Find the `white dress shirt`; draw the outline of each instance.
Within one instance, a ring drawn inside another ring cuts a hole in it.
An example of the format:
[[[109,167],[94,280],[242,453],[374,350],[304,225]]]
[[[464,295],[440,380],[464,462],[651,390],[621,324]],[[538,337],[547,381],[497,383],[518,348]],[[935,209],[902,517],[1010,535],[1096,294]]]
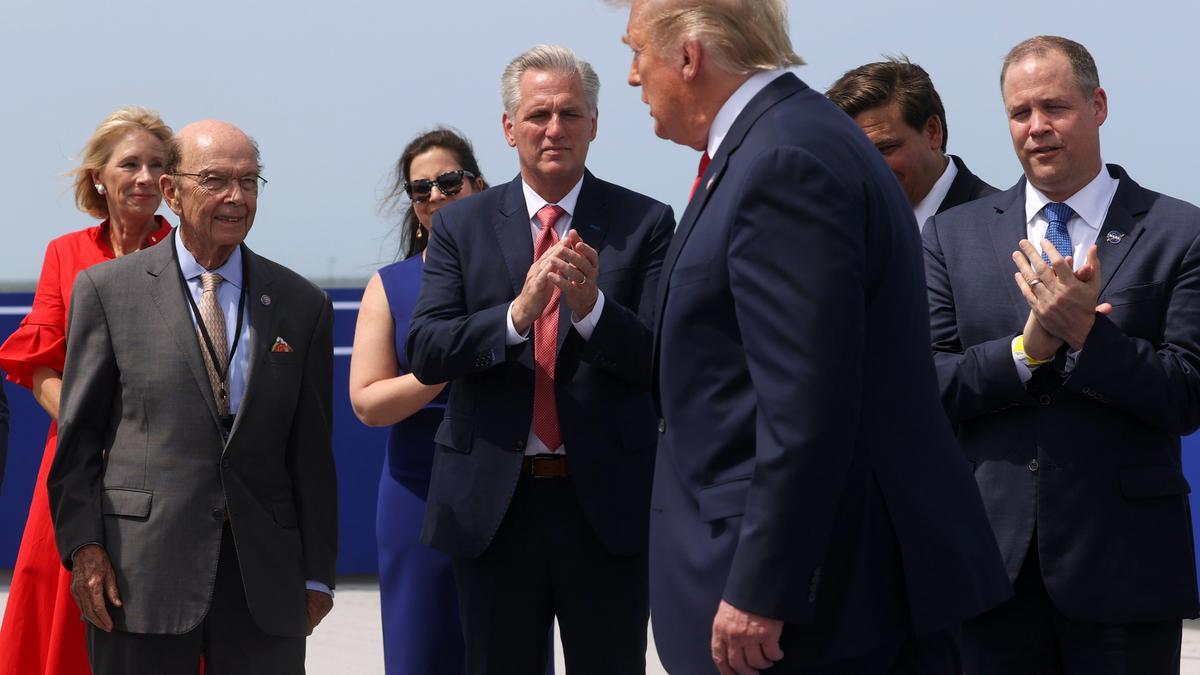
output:
[[[1120,181],[1110,175],[1102,161],[1101,169],[1095,178],[1064,202],[1073,209],[1074,213],[1066,225],[1072,242],[1073,269],[1077,270],[1084,264],[1088,248],[1095,243],[1117,190]],[[1042,207],[1053,201],[1027,181],[1025,188],[1025,214],[1027,218],[1027,238],[1040,252],[1049,224]],[[1016,352],[1014,337],[1013,346],[1013,357],[1021,382],[1028,382],[1032,375],[1032,370]]]
[[[707,152],[710,158],[714,158],[721,143],[742,111],[755,96],[777,78],[789,72],[786,68],[767,71],[761,71],[748,78],[724,103],[714,118],[709,130]]]
[[[554,228],[560,240],[565,237],[570,228],[583,182],[582,178],[573,187],[557,204],[564,212],[555,223]],[[532,187],[522,179],[522,187],[529,217],[530,233],[535,243],[542,226],[535,216],[541,209],[550,203],[536,193]],[[575,329],[585,341],[590,339],[604,307],[604,293],[598,289],[598,294],[596,303],[588,314],[577,321],[572,314],[571,321]],[[525,455],[532,455],[550,453],[565,453],[565,445],[555,449],[550,449],[535,435],[532,422],[525,449]],[[513,346],[529,340],[532,326],[523,335],[517,332],[512,319],[512,304],[510,303],[506,317],[506,345]],[[560,312],[570,310],[560,296]]]
[[[943,173],[935,183],[927,194],[914,208],[914,215],[918,226],[918,230],[922,231],[924,225],[929,218],[936,214],[949,191],[958,172],[955,162],[947,156],[947,165]]]

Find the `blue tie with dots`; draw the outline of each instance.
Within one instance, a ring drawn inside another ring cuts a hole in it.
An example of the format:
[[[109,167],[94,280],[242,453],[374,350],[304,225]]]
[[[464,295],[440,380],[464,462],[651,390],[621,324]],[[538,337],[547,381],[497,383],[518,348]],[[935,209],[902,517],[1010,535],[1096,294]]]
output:
[[[1045,205],[1043,210],[1049,224],[1046,233],[1046,237],[1053,245],[1062,257],[1073,255],[1073,247],[1067,224],[1074,214],[1073,208],[1064,203],[1051,202]],[[1044,261],[1049,264],[1049,258],[1047,253],[1043,252],[1042,256]]]

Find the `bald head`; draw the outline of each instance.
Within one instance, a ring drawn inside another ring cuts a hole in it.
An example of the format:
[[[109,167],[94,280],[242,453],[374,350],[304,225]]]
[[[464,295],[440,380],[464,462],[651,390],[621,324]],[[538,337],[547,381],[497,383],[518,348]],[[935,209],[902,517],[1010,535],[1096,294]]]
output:
[[[261,166],[257,143],[235,126],[224,121],[206,120],[187,125],[174,135],[169,145],[166,173],[159,179],[164,199],[179,219],[181,241],[201,265],[211,270],[219,267],[244,240],[254,222],[260,186],[265,183],[260,176]]]

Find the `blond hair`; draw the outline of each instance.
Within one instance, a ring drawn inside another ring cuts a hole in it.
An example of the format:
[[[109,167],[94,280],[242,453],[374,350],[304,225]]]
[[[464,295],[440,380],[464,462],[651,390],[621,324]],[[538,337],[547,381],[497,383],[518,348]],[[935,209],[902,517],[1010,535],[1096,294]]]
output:
[[[94,217],[103,219],[109,216],[106,198],[96,191],[92,172],[100,169],[110,160],[114,146],[132,130],[141,130],[149,133],[164,143],[164,149],[173,132],[162,120],[157,112],[137,106],[124,106],[110,113],[97,127],[83,148],[80,166],[72,171],[75,183],[75,201],[78,208]]]
[[[669,47],[687,40],[697,40],[701,42],[717,68],[732,75],[743,75],[803,64],[803,59],[793,51],[788,31],[787,6],[785,0],[661,0],[646,9],[646,25],[650,40],[659,47]]]

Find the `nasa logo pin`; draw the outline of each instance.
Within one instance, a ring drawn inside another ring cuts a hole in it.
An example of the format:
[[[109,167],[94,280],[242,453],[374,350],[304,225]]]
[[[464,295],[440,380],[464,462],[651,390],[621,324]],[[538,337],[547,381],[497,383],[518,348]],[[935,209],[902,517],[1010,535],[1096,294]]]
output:
[[[1111,230],[1106,235],[1106,242],[1110,244],[1119,244],[1126,234],[1115,230]]]

